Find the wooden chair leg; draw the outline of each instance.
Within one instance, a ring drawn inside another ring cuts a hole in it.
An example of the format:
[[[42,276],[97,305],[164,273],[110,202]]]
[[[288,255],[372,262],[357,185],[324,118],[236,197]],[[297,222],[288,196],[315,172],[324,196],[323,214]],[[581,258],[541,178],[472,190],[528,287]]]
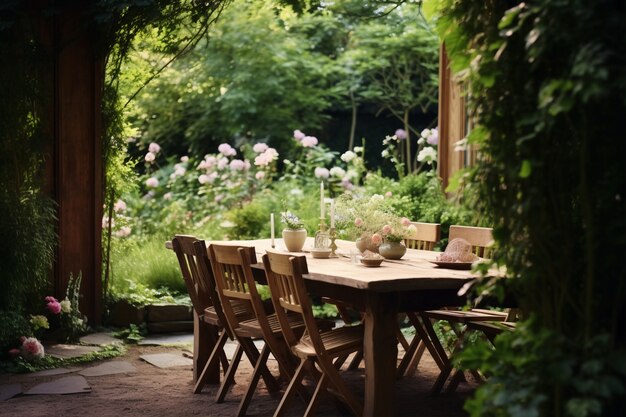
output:
[[[258,358],[260,354],[253,341],[249,338],[241,338],[240,343],[245,353],[253,365],[257,363]],[[277,380],[271,373],[267,367],[265,363],[262,363],[260,372],[262,377],[269,392],[274,392],[279,391],[280,387]]]
[[[442,371],[444,367],[446,367],[449,361],[448,355],[439,340],[430,320],[425,313],[420,313],[421,321],[417,320],[417,322],[420,326],[419,332],[421,332],[422,339],[426,345],[431,355]],[[415,330],[418,330],[417,326]]]
[[[396,373],[396,378],[401,378],[405,376],[410,364],[413,362],[413,358],[418,349],[419,346],[423,346],[420,337],[416,334],[415,338],[412,341],[409,346],[405,351],[405,354],[397,368]]]
[[[417,349],[410,362],[407,368],[405,375],[410,376],[414,376],[417,371],[418,366],[421,359],[426,348],[426,343],[420,342]]]
[[[227,392],[230,387],[234,381],[234,376],[237,369],[241,360],[243,354],[243,350],[241,344],[237,342],[237,346],[232,360],[227,372],[226,373],[223,381],[216,395],[215,403],[222,403],[224,400]]]
[[[209,373],[212,369],[212,368],[221,357],[224,353],[223,348],[227,340],[227,336],[225,332],[222,332],[214,347],[212,352],[205,364],[204,368],[201,373],[197,380],[193,390],[194,394],[200,393],[205,385],[209,375]],[[227,369],[225,368],[225,374]]]
[[[269,346],[265,344],[256,362],[252,376],[245,393],[240,403],[237,413],[237,417],[241,417],[245,416],[247,409],[254,394],[256,390],[261,373],[262,368],[266,366],[266,363],[269,356],[270,351]]]
[[[318,382],[316,387],[305,412],[304,417],[312,417],[315,415],[315,411],[317,407],[321,393],[325,392],[327,387],[326,376],[327,375],[323,374]]]
[[[360,348],[355,354],[353,358],[347,368],[350,371],[358,369],[358,368],[360,364],[363,359],[363,352]]]
[[[288,386],[274,414],[274,417],[279,417],[283,416],[291,399],[297,390],[297,387],[300,386],[305,374],[308,360],[302,359],[300,364],[296,370],[293,377]]]

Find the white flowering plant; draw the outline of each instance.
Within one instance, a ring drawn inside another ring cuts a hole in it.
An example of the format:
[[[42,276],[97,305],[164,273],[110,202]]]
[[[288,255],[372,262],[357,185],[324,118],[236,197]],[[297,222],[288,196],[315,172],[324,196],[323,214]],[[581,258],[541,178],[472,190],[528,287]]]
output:
[[[281,221],[285,226],[285,228],[292,230],[296,230],[303,229],[304,225],[301,219],[290,211],[281,212]]]

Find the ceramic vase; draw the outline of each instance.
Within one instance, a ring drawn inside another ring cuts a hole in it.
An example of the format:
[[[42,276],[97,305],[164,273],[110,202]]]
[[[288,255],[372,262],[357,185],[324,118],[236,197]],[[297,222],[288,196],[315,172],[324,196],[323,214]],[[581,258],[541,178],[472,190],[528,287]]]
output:
[[[286,248],[289,252],[300,252],[303,247],[307,237],[307,233],[306,229],[283,229],[282,234],[283,241]]]
[[[366,236],[364,237],[358,238],[355,243],[358,250],[362,253],[366,250],[368,250],[371,252],[378,253],[379,251],[379,246],[372,243],[371,241],[371,237],[370,236]]]
[[[402,242],[383,242],[379,247],[379,251],[380,255],[387,259],[397,260],[402,258],[406,252],[407,248]]]

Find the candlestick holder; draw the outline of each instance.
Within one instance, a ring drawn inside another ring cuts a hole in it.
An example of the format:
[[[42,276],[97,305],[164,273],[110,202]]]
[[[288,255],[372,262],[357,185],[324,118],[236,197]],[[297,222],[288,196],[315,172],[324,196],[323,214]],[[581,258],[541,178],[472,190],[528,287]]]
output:
[[[325,220],[324,218],[320,218],[319,230],[315,233],[315,237],[314,248],[329,248],[329,234],[326,228]]]
[[[336,253],[337,246],[335,242],[336,238],[336,228],[332,227],[331,227],[329,231],[330,246],[331,252],[330,257],[339,257]]]

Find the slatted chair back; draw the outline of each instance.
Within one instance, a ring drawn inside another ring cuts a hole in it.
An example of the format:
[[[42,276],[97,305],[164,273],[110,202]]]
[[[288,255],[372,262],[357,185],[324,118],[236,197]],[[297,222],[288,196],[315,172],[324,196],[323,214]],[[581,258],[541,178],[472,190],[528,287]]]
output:
[[[309,337],[317,354],[322,356],[326,350],[319,334],[319,329],[313,315],[312,304],[304,283],[303,274],[308,274],[308,268],[305,256],[295,256],[268,250],[263,257],[263,262],[275,310],[286,342],[291,347],[297,344],[300,340],[290,327],[287,317],[287,311],[299,313],[302,317],[306,327],[306,333]]]
[[[208,250],[219,296],[229,325],[233,330],[239,326],[239,321],[232,306],[231,301],[243,301],[248,307],[252,315],[266,317],[253,277],[249,264],[257,262],[254,247],[246,246],[226,245],[210,244]],[[258,320],[266,324],[268,319]]]
[[[406,248],[415,249],[432,251],[435,245],[440,239],[441,229],[440,224],[416,222],[411,222],[411,224],[415,226],[416,230],[413,236],[404,240]]]
[[[210,284],[204,280],[199,270],[196,254],[194,248],[194,244],[197,240],[196,237],[188,235],[176,235],[172,241],[172,245],[180,266],[181,272],[194,309],[198,316],[202,316],[205,309],[213,304],[213,299],[210,293]]]
[[[491,258],[493,241],[492,228],[476,227],[467,226],[451,225],[449,231],[449,241],[456,238],[462,238],[472,245],[472,252],[482,258]]]
[[[212,268],[205,240],[198,240],[193,245],[194,252],[196,255],[198,269],[201,279],[205,284],[208,293],[212,301],[216,313],[219,319],[220,323],[225,329],[228,335],[233,340],[234,336],[227,324],[227,319],[219,296],[217,290],[216,280]]]

